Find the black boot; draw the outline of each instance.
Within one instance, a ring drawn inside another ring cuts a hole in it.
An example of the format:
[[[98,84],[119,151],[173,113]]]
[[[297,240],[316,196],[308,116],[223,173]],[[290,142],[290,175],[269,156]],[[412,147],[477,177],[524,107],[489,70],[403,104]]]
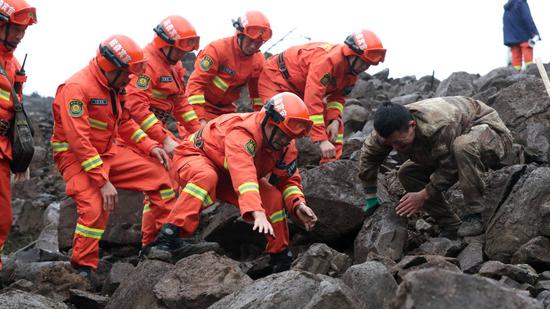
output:
[[[182,230],[180,228],[172,224],[164,224],[161,229],[154,242],[149,246],[145,246],[142,250],[141,255],[150,259],[156,259],[165,261],[170,262],[172,259],[172,255],[171,251],[177,249],[178,245],[178,236]]]
[[[272,273],[277,273],[289,270],[291,266],[293,259],[291,251],[288,248],[283,251],[275,254],[271,254],[270,264],[272,268]]]
[[[160,232],[152,245],[148,248],[144,248],[143,255],[151,259],[157,259],[170,262],[176,260],[195,254],[198,254],[209,251],[213,251],[220,252],[221,250],[220,246],[216,243],[203,241],[196,241],[196,243],[191,243],[182,238],[178,237],[182,229],[172,224],[164,224],[162,227]]]

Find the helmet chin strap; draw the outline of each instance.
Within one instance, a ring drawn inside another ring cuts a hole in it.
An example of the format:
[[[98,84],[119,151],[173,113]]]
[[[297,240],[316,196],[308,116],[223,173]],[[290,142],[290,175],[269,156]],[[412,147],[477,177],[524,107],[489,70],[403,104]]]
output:
[[[263,120],[261,125],[262,127],[262,131],[264,140],[268,140],[268,145],[272,150],[276,150],[272,143],[274,137],[277,132],[278,128],[277,126],[273,126],[273,128],[270,136],[269,139],[267,137],[267,135],[265,131],[266,125],[268,120],[268,116],[266,115]]]
[[[171,57],[173,50],[173,46],[169,46],[171,47],[169,49],[167,54],[166,52],[165,54],[164,49],[161,50],[164,55],[166,59],[169,63],[173,63],[176,62],[177,64],[177,61],[174,61]]]
[[[9,48],[14,49],[18,46],[14,44],[9,41],[8,40],[11,24],[12,23],[8,23],[10,22],[6,23],[5,32],[5,37],[3,40],[5,46]]]
[[[349,56],[348,59],[348,61],[350,72],[356,75],[360,74],[362,72],[356,72],[354,69],[355,65],[358,60],[359,57],[355,56],[352,56],[353,58],[351,61]]]

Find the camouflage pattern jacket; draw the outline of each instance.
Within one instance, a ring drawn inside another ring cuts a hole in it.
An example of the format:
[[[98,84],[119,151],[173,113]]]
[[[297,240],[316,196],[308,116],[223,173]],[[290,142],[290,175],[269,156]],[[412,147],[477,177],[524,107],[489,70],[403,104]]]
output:
[[[486,124],[503,136],[506,141],[512,142],[511,133],[494,109],[479,101],[472,98],[456,96],[450,97],[433,98],[406,105],[417,124],[413,145],[409,153],[401,153],[415,163],[435,168],[430,178],[430,182],[425,188],[432,197],[435,192],[444,192],[458,180],[458,174],[452,150],[453,141],[459,136],[469,132],[471,128],[477,125]],[[392,147],[383,143],[382,138],[373,131],[362,146],[359,170],[359,176],[367,192],[376,192],[377,176],[379,167],[384,161],[392,149]]]

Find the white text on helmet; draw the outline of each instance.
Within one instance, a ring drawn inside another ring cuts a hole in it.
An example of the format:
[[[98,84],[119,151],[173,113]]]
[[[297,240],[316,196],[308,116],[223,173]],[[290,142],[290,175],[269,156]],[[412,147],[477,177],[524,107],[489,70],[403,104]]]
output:
[[[15,8],[13,7],[9,4],[1,0],[0,1],[0,10],[5,13],[9,16],[10,16],[15,12]]]
[[[240,22],[242,26],[242,27],[246,27],[248,24],[248,20],[245,14],[244,17],[243,15],[240,19]]]
[[[274,110],[278,113],[283,117],[286,117],[287,113],[283,103],[283,95],[279,94],[274,97],[273,98]]]
[[[130,62],[132,60],[131,57],[119,42],[116,38],[113,38],[109,43],[109,45],[116,54],[120,60],[126,63]]]
[[[358,32],[356,33],[355,34],[355,39],[357,44],[360,49],[365,50],[366,50],[368,46],[367,45],[366,41],[362,32]]]
[[[175,40],[179,39],[179,35],[177,32],[170,19],[167,19],[163,21],[163,25],[165,29],[168,33],[171,39]]]

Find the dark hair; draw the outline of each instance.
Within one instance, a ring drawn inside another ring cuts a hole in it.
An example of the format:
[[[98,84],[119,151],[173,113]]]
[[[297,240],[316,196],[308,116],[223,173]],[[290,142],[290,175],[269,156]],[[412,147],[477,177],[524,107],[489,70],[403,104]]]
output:
[[[401,131],[402,132],[408,130],[409,125],[409,121],[413,119],[411,114],[408,109],[401,105],[390,102],[386,102],[379,107],[375,113],[374,118],[374,128],[379,135],[384,138],[388,138],[392,134],[397,131]]]

